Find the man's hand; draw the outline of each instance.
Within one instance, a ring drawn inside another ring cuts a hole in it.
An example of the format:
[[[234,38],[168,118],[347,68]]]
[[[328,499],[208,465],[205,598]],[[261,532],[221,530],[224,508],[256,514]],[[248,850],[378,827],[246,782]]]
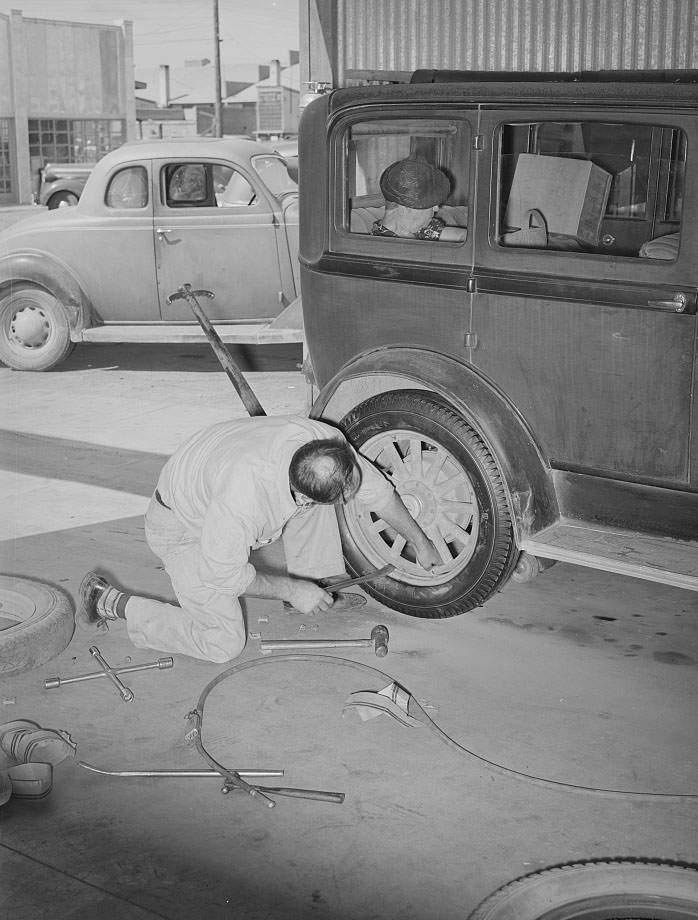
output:
[[[292,604],[295,609],[304,614],[325,613],[332,605],[334,600],[333,596],[314,582],[300,579],[291,579],[288,595],[285,599]]]
[[[428,570],[444,564],[433,542],[426,537],[416,548],[417,561],[423,569]]]
[[[250,596],[275,598],[288,602],[301,613],[306,614],[324,612],[332,606],[334,597],[313,581],[285,576],[256,572],[255,577],[245,593]]]

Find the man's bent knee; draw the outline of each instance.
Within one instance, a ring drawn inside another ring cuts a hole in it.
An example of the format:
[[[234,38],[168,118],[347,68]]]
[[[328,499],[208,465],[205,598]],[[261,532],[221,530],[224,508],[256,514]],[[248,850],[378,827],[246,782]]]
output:
[[[236,658],[241,654],[245,647],[246,641],[244,636],[241,637],[233,635],[219,633],[212,642],[211,637],[207,636],[207,641],[203,643],[201,648],[196,650],[201,652],[201,657],[209,661],[216,663],[224,663]]]

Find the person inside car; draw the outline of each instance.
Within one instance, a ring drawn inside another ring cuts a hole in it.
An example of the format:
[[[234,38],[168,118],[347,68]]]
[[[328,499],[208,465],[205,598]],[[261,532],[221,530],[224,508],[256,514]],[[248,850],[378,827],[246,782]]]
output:
[[[411,238],[423,240],[464,241],[468,232],[464,227],[449,226],[444,218],[437,213],[439,206],[445,202],[451,191],[450,180],[443,172],[425,161],[409,157],[394,162],[384,170],[379,181],[380,188],[386,203],[383,218],[375,221],[372,228],[372,235]]]

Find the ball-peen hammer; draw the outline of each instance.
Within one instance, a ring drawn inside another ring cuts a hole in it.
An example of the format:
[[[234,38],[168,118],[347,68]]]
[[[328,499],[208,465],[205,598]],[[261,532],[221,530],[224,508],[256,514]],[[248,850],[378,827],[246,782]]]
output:
[[[365,639],[341,639],[279,640],[260,640],[260,652],[265,653],[275,650],[331,648],[341,647],[373,647],[376,656],[383,657],[387,655],[388,651],[389,633],[387,627],[383,625],[377,625],[372,629],[370,637]]]

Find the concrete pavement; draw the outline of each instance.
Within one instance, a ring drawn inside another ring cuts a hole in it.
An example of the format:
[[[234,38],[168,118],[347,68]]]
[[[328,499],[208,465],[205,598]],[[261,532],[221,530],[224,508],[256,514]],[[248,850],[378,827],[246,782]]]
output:
[[[106,679],[45,691],[44,678],[94,670],[87,636],[77,633],[64,653],[40,668],[2,681],[2,721],[23,718],[71,732],[79,757],[56,767],[52,794],[37,802],[12,799],[0,809],[0,863],[7,913],[13,920],[79,918],[322,918],[394,920],[465,918],[482,898],[516,876],[554,863],[603,856],[649,856],[698,862],[698,799],[676,795],[697,793],[696,703],[698,699],[698,597],[690,592],[559,564],[528,585],[513,584],[474,614],[436,622],[410,619],[373,603],[348,615],[317,619],[286,616],[276,601],[247,600],[248,630],[273,638],[366,636],[375,623],[386,623],[391,633],[390,654],[382,660],[359,648],[341,658],[378,669],[407,687],[448,738],[424,728],[407,728],[383,715],[366,723],[341,710],[350,692],[382,687],[381,676],[326,660],[299,662],[262,659],[252,638],[239,662],[263,662],[220,683],[206,704],[205,741],[227,766],[283,768],[286,776],[269,784],[344,791],[343,806],[281,798],[271,811],[239,792],[223,798],[217,780],[112,778],[90,773],[76,763],[81,759],[104,769],[206,768],[194,749],[185,744],[186,717],[206,684],[224,669],[177,655],[172,671],[133,673],[129,681],[137,700],[125,705]],[[245,411],[207,347],[80,346],[63,366],[50,374],[19,374],[0,367],[3,388],[0,493],[4,505],[1,571],[54,583],[75,597],[82,574],[98,565],[126,588],[171,598],[169,582],[144,543],[141,515],[164,458],[195,429]],[[305,389],[296,348],[237,352],[255,392],[270,415],[305,411]],[[97,645],[112,665],[152,660],[161,654],[135,650],[118,624]],[[273,568],[283,565],[277,547],[258,562]]]

